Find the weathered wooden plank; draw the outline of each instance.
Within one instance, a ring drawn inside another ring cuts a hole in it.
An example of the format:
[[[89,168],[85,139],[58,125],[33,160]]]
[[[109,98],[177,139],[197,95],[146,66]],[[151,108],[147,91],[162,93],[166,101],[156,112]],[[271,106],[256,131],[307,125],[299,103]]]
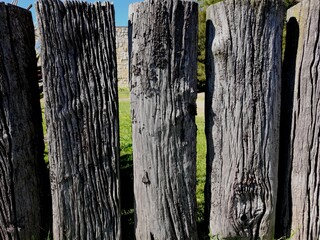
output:
[[[119,136],[116,62],[114,10],[113,5],[107,2],[91,4],[77,1],[40,0],[37,4],[38,20],[42,44],[41,48],[47,125],[48,132],[51,185],[53,200],[53,231],[54,239],[120,239],[119,163]]]
[[[133,141],[134,179],[135,207],[135,229],[136,239],[152,240],[157,239],[197,239],[196,226],[196,127],[195,122],[196,106],[195,102],[197,93],[196,84],[197,38],[197,3],[186,1],[167,2],[151,0],[130,5],[129,12],[130,23],[129,27],[130,83],[131,97]]]
[[[297,32],[296,55],[293,59],[293,63],[290,68],[285,69],[287,74],[291,73],[293,78],[289,77],[283,81],[291,81],[294,85],[291,109],[291,116],[287,116],[290,124],[290,132],[286,133],[289,140],[287,159],[284,159],[288,164],[287,168],[289,175],[286,187],[288,188],[286,203],[290,207],[285,209],[286,205],[282,206],[283,215],[288,218],[283,227],[288,231],[284,232],[289,235],[290,231],[295,232],[293,239],[310,240],[320,238],[320,208],[319,204],[320,192],[320,166],[319,162],[320,132],[320,113],[319,109],[320,97],[320,85],[319,81],[320,63],[320,8],[319,1],[315,0],[303,1],[288,11],[288,17],[289,23],[295,23],[295,29],[288,29],[289,33],[294,31]]]
[[[277,196],[277,187],[280,109],[281,71],[281,40],[283,24],[284,10],[282,1],[274,0],[260,1],[256,0],[234,1],[228,0],[211,6],[207,10],[208,41],[207,50],[207,82],[206,107],[207,163],[206,202],[206,217],[209,222],[211,234],[224,238],[241,237],[241,239],[272,239],[274,231],[275,211]]]
[[[23,240],[36,239],[43,239],[42,230],[48,231],[43,214],[43,196],[41,185],[45,182],[40,171],[45,171],[43,156],[44,145],[43,144],[43,136],[41,120],[40,97],[37,84],[36,69],[35,41],[34,30],[31,13],[24,9],[11,5],[0,3],[0,239],[6,240],[17,239]]]

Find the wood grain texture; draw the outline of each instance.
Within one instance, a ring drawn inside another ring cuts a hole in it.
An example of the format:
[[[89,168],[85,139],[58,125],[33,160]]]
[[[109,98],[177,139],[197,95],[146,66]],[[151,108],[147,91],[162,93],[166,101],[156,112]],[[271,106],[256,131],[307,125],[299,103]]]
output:
[[[31,13],[24,9],[11,5],[0,3],[0,239],[5,240],[17,239],[22,240],[37,239],[41,239],[41,230],[45,228],[42,216],[42,207],[41,178],[40,171],[44,170],[43,150],[44,150],[41,120],[40,97],[37,84],[36,71],[36,57],[34,48],[35,42],[34,30]]]
[[[57,0],[40,0],[37,4],[38,20],[42,44],[41,48],[47,125],[52,196],[53,200],[53,231],[54,239],[120,239],[119,165],[119,140],[118,105],[115,46],[115,26],[113,5],[107,2],[91,4],[77,1],[67,1],[63,3]]]
[[[291,208],[284,213],[291,218],[289,224],[284,226],[288,231],[286,232],[289,236],[290,230],[295,233],[293,239],[309,240],[320,238],[320,207],[319,203],[320,193],[320,166],[319,162],[320,146],[320,113],[319,109],[320,99],[320,80],[319,76],[320,68],[320,8],[319,1],[315,0],[301,1],[301,3],[288,11],[289,21],[296,23],[296,29],[290,29],[298,32],[298,42],[296,48],[296,55],[294,63],[287,71],[293,73],[294,78],[293,80],[294,86],[290,120],[291,131],[289,139],[288,158],[287,162],[292,163],[287,167],[290,172],[288,199]],[[290,81],[289,77],[286,81]]]
[[[130,5],[129,12],[129,44],[131,105],[132,113],[134,177],[135,209],[135,231],[136,239],[146,240],[177,239],[197,239],[196,224],[196,127],[195,122],[197,89],[196,88],[197,34],[197,3],[186,1],[167,2],[151,0]]]
[[[284,10],[282,1],[275,0],[253,1],[228,0],[211,6],[207,11],[207,67],[206,122],[207,148],[206,217],[210,227],[210,231],[212,235],[226,238],[241,237],[241,239],[273,239],[276,201],[277,199],[280,105],[281,77],[281,40],[283,24]]]

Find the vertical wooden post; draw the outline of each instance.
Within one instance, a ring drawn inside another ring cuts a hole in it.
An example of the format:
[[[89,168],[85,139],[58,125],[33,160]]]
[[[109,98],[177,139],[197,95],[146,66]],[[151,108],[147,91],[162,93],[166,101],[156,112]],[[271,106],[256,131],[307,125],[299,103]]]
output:
[[[320,100],[320,79],[319,75],[320,69],[320,10],[319,1],[315,0],[303,1],[288,11],[289,21],[296,22],[296,29],[288,29],[288,31],[298,31],[298,42],[296,48],[296,55],[290,68],[287,68],[284,76],[289,76],[285,81],[290,81],[290,73],[292,73],[294,78],[293,101],[291,108],[291,116],[287,116],[291,132],[284,132],[289,139],[289,147],[286,162],[291,163],[287,168],[289,171],[289,180],[284,188],[289,187],[287,203],[291,208],[286,209],[284,204],[279,210],[286,210],[283,215],[291,217],[291,225],[279,226],[295,232],[294,239],[319,239],[320,233],[320,208],[319,204],[320,194],[320,114],[319,106]],[[290,231],[286,231],[288,236]]]
[[[275,211],[277,196],[279,128],[280,112],[281,62],[281,42],[283,23],[284,9],[280,0],[268,0],[264,1],[254,0],[234,1],[229,0],[210,6],[207,11],[208,41],[207,50],[207,80],[206,109],[207,161],[206,204],[206,214],[210,224],[210,230],[212,234],[223,238],[240,237],[244,239],[272,239],[274,231]]]
[[[41,191],[42,180],[40,171],[44,171],[45,167],[43,157],[43,136],[41,120],[40,97],[36,74],[36,64],[34,28],[30,11],[11,5],[0,3],[0,239],[6,240],[13,239],[27,240],[32,239],[42,239],[41,232],[45,227],[44,219],[42,217],[43,195]]]
[[[116,62],[114,10],[113,5],[107,2],[91,4],[73,1],[61,2],[57,0],[40,0],[37,4],[38,20],[42,45],[41,49],[43,73],[48,138],[52,196],[53,196],[53,231],[54,239],[120,239],[119,163],[119,137]]]
[[[197,3],[189,1],[164,2],[151,0],[130,5],[129,12],[129,37],[130,81],[133,135],[134,185],[135,201],[136,239],[197,239],[196,226],[196,127],[195,122],[197,89],[196,87],[197,37]]]

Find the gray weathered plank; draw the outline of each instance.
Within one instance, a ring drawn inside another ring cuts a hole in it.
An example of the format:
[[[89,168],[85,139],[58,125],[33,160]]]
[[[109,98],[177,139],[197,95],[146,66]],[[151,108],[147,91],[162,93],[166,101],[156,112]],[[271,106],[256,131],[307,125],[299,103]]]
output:
[[[320,85],[319,81],[320,63],[320,6],[318,0],[303,1],[288,11],[289,22],[295,22],[295,29],[288,29],[288,31],[293,31],[297,32],[297,45],[295,50],[296,54],[293,64],[286,71],[293,74],[293,79],[284,79],[284,81],[293,81],[294,86],[291,110],[291,116],[288,116],[290,125],[288,155],[286,160],[289,164],[287,168],[289,175],[288,181],[285,189],[288,188],[286,203],[290,207],[286,209],[283,205],[284,217],[288,218],[283,227],[288,231],[284,232],[289,235],[290,231],[295,233],[293,239],[309,240],[320,238],[320,207],[319,203],[320,193],[320,155],[320,113],[319,109],[320,97]]]
[[[43,196],[41,185],[45,181],[42,177],[45,171],[45,167],[43,157],[43,137],[41,120],[40,97],[37,84],[34,28],[30,11],[15,6],[0,3],[0,239],[5,240],[18,239],[22,240],[37,239],[43,239],[43,234],[41,237],[41,231],[45,229],[47,219],[43,219]]]
[[[280,105],[281,75],[281,40],[283,24],[284,10],[281,0],[268,0],[264,1],[254,0],[228,0],[210,6],[207,11],[208,40],[207,51],[207,80],[206,107],[207,163],[206,200],[206,217],[209,222],[211,234],[222,238],[241,237],[241,239],[272,239],[274,230],[275,212],[277,194]]]
[[[45,109],[48,133],[51,186],[53,201],[53,231],[54,239],[120,239],[119,165],[119,136],[116,64],[114,9],[112,4],[107,2],[91,4],[77,1],[40,0],[37,4],[38,20],[42,44],[41,48],[45,101]]]
[[[197,38],[197,3],[186,1],[167,2],[150,0],[145,2],[132,4],[129,9],[129,28],[130,82],[132,115],[135,209],[135,231],[136,239],[150,240],[173,239],[197,239],[196,224],[196,127],[195,122],[196,106],[195,102],[197,93],[196,84]]]

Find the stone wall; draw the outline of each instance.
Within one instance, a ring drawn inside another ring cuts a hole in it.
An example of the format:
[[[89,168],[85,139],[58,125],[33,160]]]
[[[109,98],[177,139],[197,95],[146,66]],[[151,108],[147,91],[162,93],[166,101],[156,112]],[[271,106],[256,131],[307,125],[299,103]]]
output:
[[[116,27],[116,39],[117,59],[118,75],[118,79],[119,85],[123,85],[128,86],[128,28],[126,27]]]

